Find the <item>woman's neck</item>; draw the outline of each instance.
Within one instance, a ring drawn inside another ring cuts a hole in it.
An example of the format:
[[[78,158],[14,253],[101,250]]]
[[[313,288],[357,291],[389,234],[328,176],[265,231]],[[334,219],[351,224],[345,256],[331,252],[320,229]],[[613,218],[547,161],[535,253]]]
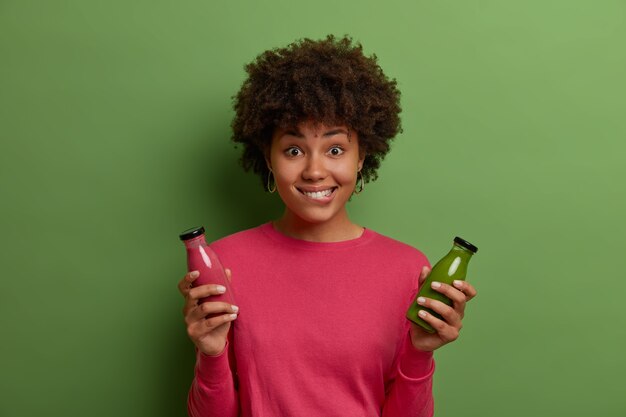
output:
[[[292,215],[287,209],[281,218],[273,222],[274,229],[287,236],[302,240],[316,242],[337,242],[355,239],[360,237],[364,233],[364,228],[354,223],[348,218],[347,214],[338,218],[323,222],[311,223]]]

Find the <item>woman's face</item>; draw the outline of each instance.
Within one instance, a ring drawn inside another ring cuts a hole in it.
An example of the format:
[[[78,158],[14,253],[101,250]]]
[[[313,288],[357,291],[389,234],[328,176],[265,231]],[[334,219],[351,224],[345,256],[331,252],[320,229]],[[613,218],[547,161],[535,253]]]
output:
[[[308,223],[318,223],[347,220],[346,204],[353,192],[356,184],[358,172],[362,167],[364,156],[360,154],[357,134],[346,126],[328,126],[311,122],[304,122],[291,129],[276,129],[273,135],[268,164],[273,173],[278,191],[289,213]]]

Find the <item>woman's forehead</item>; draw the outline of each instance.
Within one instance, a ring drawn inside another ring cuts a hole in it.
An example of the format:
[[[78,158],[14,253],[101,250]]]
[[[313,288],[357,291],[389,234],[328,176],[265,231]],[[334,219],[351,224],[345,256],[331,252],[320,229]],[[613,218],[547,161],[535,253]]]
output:
[[[324,135],[337,130],[347,133],[349,131],[349,127],[341,122],[337,123],[332,123],[310,120],[306,120],[294,125],[278,127],[275,129],[275,133],[293,133],[304,136],[305,133],[317,135]]]

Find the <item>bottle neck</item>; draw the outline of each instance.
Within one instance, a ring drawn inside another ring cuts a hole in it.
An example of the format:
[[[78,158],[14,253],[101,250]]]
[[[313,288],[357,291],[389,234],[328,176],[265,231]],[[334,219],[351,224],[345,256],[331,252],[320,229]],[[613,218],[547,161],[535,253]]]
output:
[[[474,253],[468,249],[455,243],[450,251],[450,253],[456,255],[454,256],[459,256],[463,259],[469,261]]]
[[[182,242],[184,243],[186,248],[196,248],[202,246],[207,246],[206,240],[204,234],[191,239],[189,239]]]

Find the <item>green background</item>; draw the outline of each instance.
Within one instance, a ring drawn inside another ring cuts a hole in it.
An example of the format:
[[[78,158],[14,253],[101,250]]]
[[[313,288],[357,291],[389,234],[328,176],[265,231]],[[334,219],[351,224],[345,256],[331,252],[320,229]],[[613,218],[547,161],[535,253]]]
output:
[[[0,279],[0,416],[185,416],[185,400],[193,369],[193,346],[186,336],[176,284],[185,271],[184,251],[176,235],[191,225],[204,224],[211,240],[279,216],[281,208],[277,195],[264,194],[255,176],[241,172],[229,131],[232,97],[244,79],[243,65],[267,48],[283,46],[298,38],[350,34],[376,55],[388,75],[397,79],[403,95],[403,130],[380,171],[380,178],[349,204],[353,218],[359,223],[422,249],[433,262],[445,253],[457,233],[481,248],[470,266],[469,278],[480,292],[470,304],[460,339],[436,352],[435,392],[437,416],[581,416],[626,416],[624,283],[626,91],[626,3],[622,0],[442,1],[186,1],[5,1],[0,1]]]

